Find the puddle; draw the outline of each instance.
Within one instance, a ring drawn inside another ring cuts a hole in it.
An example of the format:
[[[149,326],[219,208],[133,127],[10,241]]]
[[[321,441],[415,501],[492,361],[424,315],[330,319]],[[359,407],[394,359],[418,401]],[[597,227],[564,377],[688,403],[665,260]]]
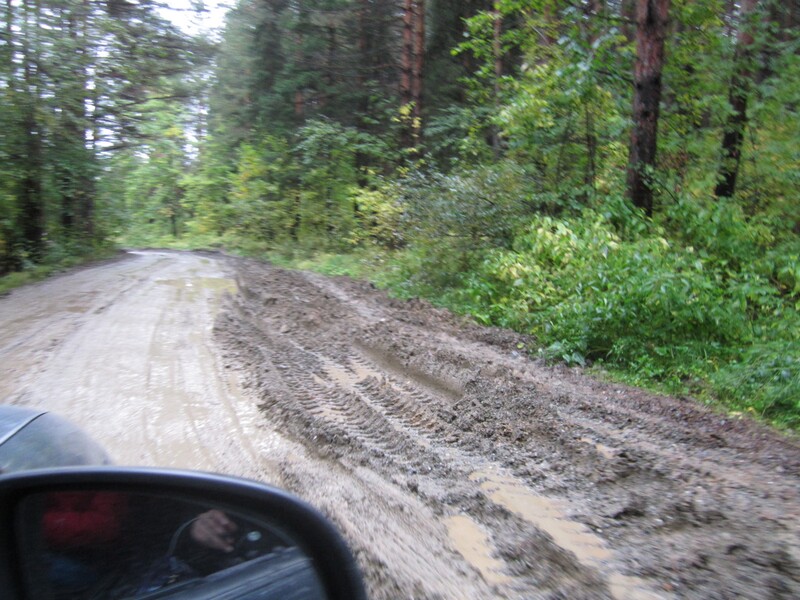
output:
[[[504,584],[514,581],[503,573],[504,563],[490,556],[492,546],[488,536],[475,521],[464,515],[451,516],[445,520],[449,535],[457,551],[473,566],[479,571],[487,583],[496,584]]]
[[[216,292],[223,292],[236,293],[237,289],[235,281],[227,278],[213,277],[194,277],[183,279],[161,279],[156,281],[160,284],[166,285],[180,289],[193,290],[198,289],[209,290]]]
[[[472,481],[480,481],[480,487],[492,501],[521,517],[552,537],[556,544],[574,554],[580,563],[596,570],[606,578],[612,595],[616,600],[647,600],[666,597],[650,590],[647,582],[640,578],[623,575],[613,571],[609,563],[614,557],[612,550],[607,547],[603,539],[596,535],[585,525],[571,520],[567,516],[568,506],[566,502],[537,495],[532,492],[521,482],[513,477],[487,471],[476,471],[469,476]]]
[[[190,277],[192,278],[169,279],[162,279],[156,280],[158,284],[172,287],[176,289],[178,294],[178,298],[190,302],[196,301],[207,295],[203,292],[209,292],[212,298],[208,300],[211,306],[212,312],[216,312],[223,297],[224,293],[235,294],[238,289],[235,281],[231,279],[216,277]]]
[[[356,374],[349,371],[343,367],[332,362],[326,360],[323,367],[326,375],[335,383],[346,389],[351,390],[363,379]]]
[[[580,562],[594,566],[612,558],[613,554],[605,545],[604,541],[589,530],[585,525],[566,519],[565,507],[558,501],[533,494],[514,478],[486,472],[475,472],[469,478],[474,481],[482,481],[480,487],[489,496],[492,501],[508,509],[550,535],[558,545],[574,553]]]
[[[370,346],[357,340],[353,346],[362,351],[366,357],[377,365],[381,370],[385,371],[391,376],[402,382],[406,382],[422,388],[435,397],[443,396],[452,402],[460,400],[463,395],[463,386],[456,381],[450,381],[443,377],[439,378],[404,364],[388,352]]]
[[[582,437],[579,441],[586,444],[594,446],[595,450],[602,456],[607,459],[613,459],[616,455],[615,451],[611,448],[600,443],[596,442],[590,438],[586,437]]]

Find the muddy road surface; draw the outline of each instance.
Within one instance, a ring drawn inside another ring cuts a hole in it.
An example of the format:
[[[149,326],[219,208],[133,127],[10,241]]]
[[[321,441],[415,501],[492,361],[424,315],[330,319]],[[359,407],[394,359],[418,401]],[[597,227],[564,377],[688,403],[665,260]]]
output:
[[[394,301],[367,284],[278,269],[261,263],[197,254],[142,252],[15,291],[0,301],[0,396],[5,402],[47,407],[72,418],[108,447],[118,462],[208,469],[260,479],[295,491],[331,517],[351,544],[364,571],[370,595],[374,599],[593,598],[800,598],[800,449],[797,442],[751,423],[714,414],[685,399],[660,397],[617,385],[596,382],[571,369],[545,366],[525,356],[530,341],[500,330],[479,327],[419,301]]]
[[[45,408],[62,414],[83,427],[107,448],[116,462],[123,464],[192,468],[230,472],[259,463],[253,432],[261,416],[251,400],[243,398],[236,378],[222,367],[212,336],[213,322],[225,292],[236,293],[232,272],[215,258],[184,253],[132,252],[125,257],[19,289],[0,299],[0,401]],[[238,473],[260,476],[258,468],[243,468]]]

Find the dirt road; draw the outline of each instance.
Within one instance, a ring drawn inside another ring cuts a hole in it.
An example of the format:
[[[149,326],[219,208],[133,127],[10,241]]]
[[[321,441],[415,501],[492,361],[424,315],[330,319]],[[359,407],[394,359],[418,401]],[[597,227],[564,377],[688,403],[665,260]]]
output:
[[[0,300],[0,401],[47,408],[64,415],[79,424],[108,449],[117,463],[124,464],[188,468],[218,471],[269,480],[276,477],[270,462],[261,460],[262,449],[275,441],[261,434],[262,417],[252,400],[243,396],[237,379],[221,365],[218,351],[212,339],[212,326],[224,293],[237,291],[231,270],[213,258],[191,254],[135,251],[122,259],[69,273],[13,292]]]
[[[525,340],[506,332],[479,327],[417,301],[394,301],[364,283],[285,271],[253,262],[179,253],[144,252],[12,292],[0,301],[0,400],[49,407],[82,424],[122,462],[208,469],[261,479],[288,488],[327,512],[350,541],[364,570],[372,599],[428,598],[800,598],[800,446],[753,424],[708,413],[687,400],[659,397],[619,386],[595,382],[572,370],[541,365],[524,356]]]

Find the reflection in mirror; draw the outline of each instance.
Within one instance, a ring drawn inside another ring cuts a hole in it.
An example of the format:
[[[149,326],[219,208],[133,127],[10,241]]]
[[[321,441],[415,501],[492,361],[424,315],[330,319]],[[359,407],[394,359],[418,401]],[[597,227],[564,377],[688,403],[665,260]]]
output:
[[[258,599],[325,599],[325,594],[311,560],[278,523],[209,503],[189,502],[179,498],[98,490],[59,491],[30,495],[21,502],[16,521],[23,577],[28,597],[55,600],[84,600],[216,598]]]

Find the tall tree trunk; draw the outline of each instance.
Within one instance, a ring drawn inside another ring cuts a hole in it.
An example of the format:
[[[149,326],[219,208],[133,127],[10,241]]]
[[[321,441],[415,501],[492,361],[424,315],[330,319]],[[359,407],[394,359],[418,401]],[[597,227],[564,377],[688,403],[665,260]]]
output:
[[[42,146],[39,134],[39,128],[35,116],[35,106],[27,106],[23,122],[26,133],[25,151],[26,155],[25,175],[23,180],[20,201],[23,239],[26,247],[32,259],[36,261],[42,258],[43,254],[45,223],[45,215],[41,182],[42,166]]]
[[[81,116],[81,136],[80,141],[84,153],[88,159],[82,173],[83,196],[79,205],[79,215],[81,219],[83,231],[89,240],[93,240],[95,233],[95,181],[94,164],[95,156],[89,138],[92,134],[92,125],[88,111],[88,104],[93,95],[89,88],[89,82],[92,58],[91,35],[91,0],[83,0],[82,24],[81,73],[80,79],[82,87],[80,112]]]
[[[329,91],[335,89],[336,80],[335,71],[337,66],[337,51],[336,28],[333,16],[329,16],[325,29],[326,36],[325,73],[326,93],[322,94],[319,103],[321,109],[326,106],[329,95]]]
[[[494,100],[495,106],[499,109],[500,102],[501,80],[503,73],[502,30],[503,19],[501,11],[496,8],[493,11],[494,24],[493,31],[494,84]],[[495,160],[500,159],[501,149],[501,141],[499,129],[496,125],[491,125],[491,142],[493,153]]]
[[[25,140],[24,174],[20,198],[21,220],[24,243],[32,259],[36,261],[42,258],[44,249],[45,215],[42,189],[43,149],[40,126],[37,117],[37,110],[40,101],[39,76],[35,58],[36,49],[34,46],[36,39],[34,32],[40,32],[41,10],[39,2],[32,0],[24,5],[24,26],[22,32],[22,50],[25,105],[23,121]]]
[[[403,128],[401,141],[404,147],[409,148],[418,146],[421,138],[425,37],[425,5],[424,0],[404,0],[403,7],[403,18],[400,84],[400,96],[401,104],[408,111],[406,117],[407,121]]]
[[[370,0],[359,0],[356,14],[357,26],[357,57],[358,62],[357,73],[358,98],[357,105],[360,117],[357,122],[357,126],[363,130],[369,130],[369,126],[365,122],[364,116],[368,114],[370,106],[370,91],[367,85],[372,76],[372,69],[373,63],[370,51],[371,45],[371,37],[368,22],[368,18],[370,7]],[[358,184],[362,187],[367,186],[366,169],[369,161],[364,151],[358,150],[355,156],[355,161],[359,174]]]
[[[587,162],[584,174],[584,183],[587,189],[587,195],[589,189],[596,191],[596,169],[597,149],[598,143],[594,123],[593,107],[586,103],[585,108],[585,136],[587,155]]]
[[[358,35],[357,42],[359,66],[358,70],[357,81],[358,86],[361,93],[360,100],[360,108],[365,114],[368,108],[368,91],[365,86],[368,79],[368,75],[371,75],[370,70],[372,63],[369,53],[369,49],[370,45],[369,41],[370,33],[368,27],[367,17],[369,13],[369,0],[359,0],[357,11],[357,19]]]
[[[741,158],[741,153],[747,122],[747,105],[753,75],[751,69],[751,50],[754,40],[751,29],[752,16],[758,5],[758,0],[742,0],[740,10],[740,20],[734,62],[734,71],[729,90],[729,100],[731,112],[728,118],[722,143],[722,158],[719,174],[719,181],[715,189],[715,196],[720,197],[729,197],[734,196]]]
[[[585,136],[587,159],[584,175],[584,183],[588,194],[588,190],[596,191],[596,168],[598,142],[595,124],[593,100],[594,93],[585,100],[584,109]],[[606,0],[590,0],[587,10],[588,24],[588,40],[593,48],[599,36],[598,32],[601,28],[599,21],[606,14]]]
[[[414,22],[413,13],[413,8],[414,0],[403,0],[402,42],[400,68],[400,98],[401,106],[405,107],[409,107],[413,101],[412,89],[413,49],[414,45],[413,38],[413,26]],[[409,147],[413,146],[413,140],[411,128],[404,123],[401,134],[401,142],[404,147]]]
[[[293,36],[294,50],[294,61],[297,66],[303,65],[305,59],[303,46],[305,42],[305,36],[307,12],[304,4],[300,1],[296,6],[298,25]],[[303,122],[305,119],[305,111],[307,99],[306,92],[303,88],[298,87],[295,91],[294,98],[294,115],[298,122]]]
[[[634,71],[633,125],[631,136],[627,176],[627,195],[634,205],[644,210],[648,216],[653,214],[653,192],[651,176],[648,171],[655,167],[657,144],[657,134],[662,86],[661,78],[664,60],[664,50],[668,19],[670,0],[637,0],[637,20],[636,37],[637,55]]]
[[[58,129],[55,136],[59,141],[60,150],[65,153],[69,151],[66,149],[75,144],[80,133],[80,122],[83,118],[82,111],[78,104],[81,98],[78,88],[83,89],[82,85],[75,80],[70,80],[63,83],[61,103],[61,117]],[[81,193],[76,180],[77,170],[73,160],[62,160],[56,168],[60,185],[61,204],[60,209],[60,221],[64,234],[71,236],[74,232],[78,200],[77,196]],[[60,20],[67,25],[68,34],[71,41],[67,60],[71,60],[79,52],[78,15],[74,6],[63,6],[60,15]]]
[[[60,148],[66,157],[53,167],[61,182],[61,212],[60,219],[63,231],[67,236],[82,240],[90,240],[94,234],[94,175],[93,170],[94,154],[88,143],[92,133],[88,109],[92,92],[89,88],[92,55],[90,44],[91,0],[83,0],[64,8],[60,15],[62,21],[65,25],[69,40],[69,55],[64,59],[70,67],[70,77],[64,77],[58,92],[61,108],[61,120],[56,135]]]
[[[419,140],[421,136],[422,125],[423,89],[424,63],[425,49],[425,0],[416,0],[414,3],[414,39],[413,56],[412,79],[412,95],[415,136]]]

